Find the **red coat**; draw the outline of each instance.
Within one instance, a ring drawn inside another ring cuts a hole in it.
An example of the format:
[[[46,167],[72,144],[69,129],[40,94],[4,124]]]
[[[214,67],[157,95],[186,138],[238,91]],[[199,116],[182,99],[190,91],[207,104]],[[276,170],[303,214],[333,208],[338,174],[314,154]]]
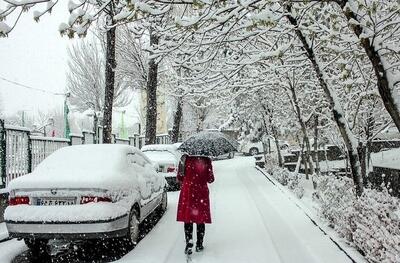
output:
[[[181,221],[187,223],[211,223],[210,203],[209,196],[209,191],[207,183],[213,183],[214,178],[211,159],[207,157],[193,156],[187,156],[185,162],[184,173],[183,175],[181,169],[178,169],[177,179],[181,182],[181,188],[178,205],[177,214],[177,221]]]

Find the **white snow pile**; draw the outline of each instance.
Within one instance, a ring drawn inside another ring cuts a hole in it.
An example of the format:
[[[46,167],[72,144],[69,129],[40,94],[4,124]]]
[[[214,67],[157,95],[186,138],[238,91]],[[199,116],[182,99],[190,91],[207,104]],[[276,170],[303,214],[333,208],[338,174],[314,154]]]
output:
[[[11,30],[11,28],[5,23],[0,21],[0,37],[3,36],[7,36],[7,35]]]
[[[382,167],[394,169],[400,169],[400,149],[396,148],[397,149],[393,149],[372,154],[372,158],[373,166],[380,167]]]
[[[166,151],[175,152],[177,151],[177,147],[175,145],[169,144],[155,144],[151,145],[146,145],[141,148],[142,153],[143,152],[148,151]]]
[[[382,191],[366,188],[362,196],[357,198],[353,189],[353,183],[350,178],[330,176],[321,176],[317,178],[317,190],[314,194],[314,200],[319,204],[320,214],[337,233],[362,253],[369,262],[400,262],[400,236],[399,199],[390,195],[388,190],[384,187]]]

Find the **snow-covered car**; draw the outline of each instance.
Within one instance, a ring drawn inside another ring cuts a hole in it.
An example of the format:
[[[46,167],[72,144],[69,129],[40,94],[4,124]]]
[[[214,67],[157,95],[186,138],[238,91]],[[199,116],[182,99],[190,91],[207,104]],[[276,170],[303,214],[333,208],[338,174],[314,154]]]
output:
[[[134,147],[125,145],[106,144],[102,145],[82,145],[65,147],[56,151],[47,158],[31,173],[13,180],[9,184],[9,205],[6,210],[4,216],[10,237],[23,238],[28,247],[33,250],[44,249],[49,239],[99,239],[119,237],[128,244],[135,244],[139,236],[139,224],[155,210],[162,212],[167,209],[167,194],[165,189],[166,183],[163,177],[158,176],[153,164],[141,151]]]
[[[180,185],[176,178],[179,161],[181,156],[180,152],[175,145],[167,144],[155,144],[153,145],[147,145],[142,147],[141,150],[152,162],[156,165],[158,173],[165,178],[168,184],[168,190],[180,190]]]
[[[241,145],[240,150],[242,153],[254,156],[264,152],[264,148],[262,142],[260,141],[256,141],[252,142],[247,142]],[[289,145],[288,142],[282,140],[278,140],[281,150],[285,150],[289,149]],[[274,149],[276,149],[274,140],[273,139],[269,139],[270,141],[271,150],[274,151]]]
[[[256,141],[258,142],[248,142],[244,144],[241,145],[240,151],[245,154],[248,154],[253,156],[263,152],[264,151],[262,142],[260,141]]]

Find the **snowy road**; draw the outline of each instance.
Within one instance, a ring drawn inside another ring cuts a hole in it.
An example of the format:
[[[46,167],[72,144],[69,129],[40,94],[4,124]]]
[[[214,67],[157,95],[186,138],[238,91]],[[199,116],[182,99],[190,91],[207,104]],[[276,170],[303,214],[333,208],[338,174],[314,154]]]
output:
[[[191,261],[195,263],[250,262],[286,263],[290,262],[303,263],[331,263],[352,262],[334,243],[317,228],[303,212],[255,168],[253,158],[238,157],[234,159],[214,162],[216,182],[211,185],[211,196],[213,224],[206,226],[205,249],[203,253],[194,253]],[[187,262],[183,253],[184,244],[183,224],[175,222],[178,192],[169,193],[169,207],[166,213],[152,230],[130,253],[117,256],[119,263],[168,263]],[[33,262],[28,258],[24,256],[25,245],[20,241],[12,240],[0,244],[0,262]],[[65,256],[63,260],[59,255],[56,260],[52,259],[51,262],[85,262],[87,261]],[[90,262],[111,262],[112,260],[104,258]]]
[[[201,253],[194,253],[192,257],[193,262],[200,263],[244,262],[295,263],[352,262],[341,250],[310,221],[302,211],[258,171],[254,167],[254,158],[243,158],[214,162],[216,181],[211,187],[212,214],[214,223],[206,226],[205,251]],[[178,193],[171,193],[170,198],[170,205],[166,214],[155,227],[150,234],[143,239],[134,250],[121,259],[119,263],[168,263],[185,262],[183,226],[175,221],[176,211],[176,205]]]

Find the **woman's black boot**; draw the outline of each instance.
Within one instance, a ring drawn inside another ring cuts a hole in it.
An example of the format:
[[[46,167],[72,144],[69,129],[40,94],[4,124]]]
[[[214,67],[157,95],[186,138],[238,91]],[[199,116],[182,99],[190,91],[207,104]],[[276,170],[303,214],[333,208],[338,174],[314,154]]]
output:
[[[204,250],[203,241],[205,233],[205,224],[197,224],[197,236],[196,249],[195,247],[196,252],[200,252]]]
[[[188,255],[192,254],[193,242],[194,241],[190,240],[186,243],[185,252],[185,254],[189,254]]]
[[[185,254],[189,254],[188,255],[192,254],[193,242],[193,238],[192,240],[193,234],[193,224],[191,223],[185,223],[184,225],[185,235],[186,245],[185,250]]]

